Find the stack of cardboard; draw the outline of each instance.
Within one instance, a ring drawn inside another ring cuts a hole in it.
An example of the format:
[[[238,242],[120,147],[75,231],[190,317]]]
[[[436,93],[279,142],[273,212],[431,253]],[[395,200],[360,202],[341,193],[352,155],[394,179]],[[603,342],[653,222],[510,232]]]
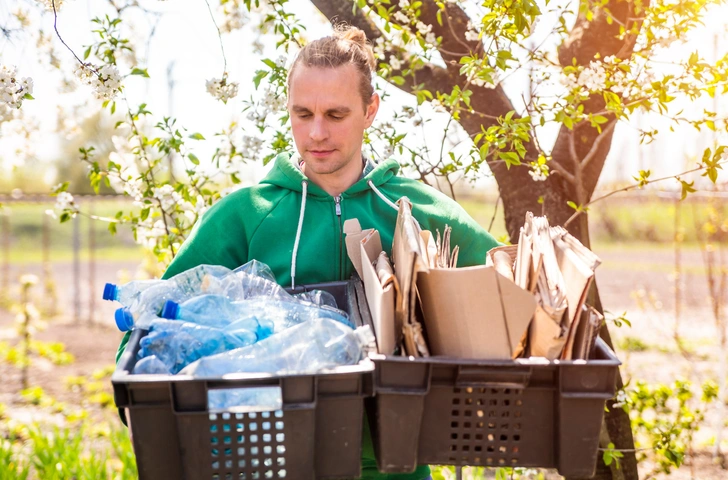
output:
[[[372,229],[363,231],[356,220],[347,221],[344,228],[349,256],[363,281],[380,353],[390,355],[400,347],[400,353],[415,357],[438,355],[477,359],[507,359],[525,356],[538,356],[550,359],[588,358],[602,319],[594,309],[584,307],[585,298],[599,259],[562,228],[549,226],[545,218],[528,215],[517,246],[500,247],[490,251],[485,265],[456,268],[458,245],[450,249],[448,228],[444,233],[423,231],[412,215],[409,201],[404,197],[400,202],[392,252],[393,268],[382,248],[379,233]]]

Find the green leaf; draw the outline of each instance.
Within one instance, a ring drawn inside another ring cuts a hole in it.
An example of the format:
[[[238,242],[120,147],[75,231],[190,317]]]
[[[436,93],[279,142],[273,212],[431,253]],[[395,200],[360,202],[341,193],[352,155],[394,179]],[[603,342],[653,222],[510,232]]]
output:
[[[193,153],[189,153],[188,156],[189,160],[195,165],[199,165],[200,163],[199,159]]]
[[[678,180],[680,181],[681,185],[681,200],[683,200],[687,197],[688,193],[691,193],[697,191],[693,188],[694,182],[687,182],[683,180],[679,179]]]
[[[35,99],[31,94],[27,93],[25,94],[24,94],[23,98],[29,100],[33,100]]]
[[[519,156],[516,152],[499,152],[498,154],[499,158],[505,161],[508,170],[513,165],[520,165],[521,163]]]
[[[149,78],[149,73],[148,75],[147,69],[133,68],[131,72],[131,75],[138,75],[142,76],[146,78]]]
[[[253,82],[255,86],[256,90],[258,88],[261,81],[264,78],[268,75],[269,71],[263,70],[258,70],[253,78]]]
[[[110,222],[108,226],[108,231],[109,231],[111,235],[115,235],[117,233],[117,229],[116,222]]]
[[[189,138],[197,140],[205,140],[205,137],[201,134],[196,132],[190,135]]]

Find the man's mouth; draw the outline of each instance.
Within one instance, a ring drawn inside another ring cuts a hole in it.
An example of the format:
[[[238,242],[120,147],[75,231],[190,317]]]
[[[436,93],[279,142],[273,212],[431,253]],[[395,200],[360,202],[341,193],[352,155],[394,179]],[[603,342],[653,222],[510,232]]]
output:
[[[324,157],[334,152],[333,148],[332,150],[309,150],[309,151],[313,156],[318,157]]]

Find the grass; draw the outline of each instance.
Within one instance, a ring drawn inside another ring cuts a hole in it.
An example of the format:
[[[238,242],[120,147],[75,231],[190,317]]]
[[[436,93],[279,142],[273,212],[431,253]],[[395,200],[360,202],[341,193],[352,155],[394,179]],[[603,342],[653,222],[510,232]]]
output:
[[[95,247],[95,256],[97,260],[126,260],[137,257],[141,258],[143,249],[135,242],[130,227],[120,226],[116,235],[111,235],[108,230],[108,223],[91,219],[80,215],[74,220],[63,223],[46,215],[45,210],[52,209],[53,205],[38,203],[15,203],[6,207],[10,226],[10,237],[9,260],[11,264],[39,263],[43,258],[43,239],[44,221],[48,229],[49,243],[48,255],[52,262],[72,261],[74,253],[74,222],[78,222],[79,255],[81,260],[87,260],[89,256],[90,237],[93,231]],[[93,202],[93,213],[98,216],[112,217],[120,210],[128,211],[130,203],[124,200],[104,199]],[[89,203],[81,203],[81,212],[89,212]]]

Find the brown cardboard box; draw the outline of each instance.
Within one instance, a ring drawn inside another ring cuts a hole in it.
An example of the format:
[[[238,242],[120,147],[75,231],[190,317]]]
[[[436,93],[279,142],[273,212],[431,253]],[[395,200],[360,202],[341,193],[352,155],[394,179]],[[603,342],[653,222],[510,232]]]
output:
[[[478,359],[510,359],[518,352],[520,343],[534,314],[536,303],[531,293],[519,287],[515,283],[496,273],[495,269],[484,265],[464,268],[432,268],[428,266],[426,248],[420,230],[411,214],[409,201],[400,201],[400,209],[394,237],[394,249],[395,271],[407,280],[399,283],[405,312],[404,323],[416,324],[415,309],[409,300],[419,297],[424,317],[424,323],[431,354]]]

